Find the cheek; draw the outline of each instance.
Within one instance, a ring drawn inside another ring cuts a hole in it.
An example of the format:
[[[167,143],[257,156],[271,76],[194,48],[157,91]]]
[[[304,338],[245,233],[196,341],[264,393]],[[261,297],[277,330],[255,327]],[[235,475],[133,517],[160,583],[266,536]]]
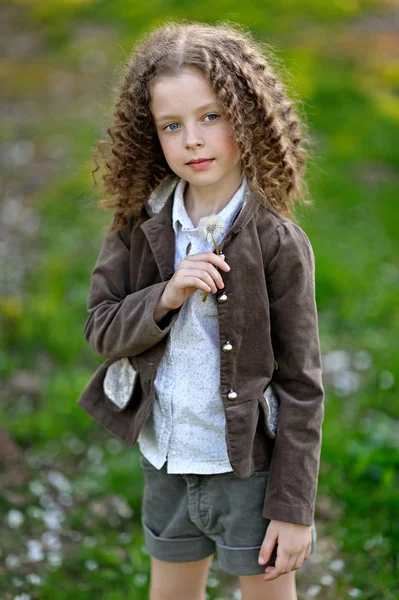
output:
[[[159,140],[162,149],[166,160],[173,159],[175,153],[174,150],[173,140],[165,138],[166,137],[160,137]]]
[[[236,141],[234,133],[230,126],[226,125],[223,129],[219,138],[219,142],[223,150],[224,155],[230,159],[234,159],[238,158],[240,154],[239,147]]]

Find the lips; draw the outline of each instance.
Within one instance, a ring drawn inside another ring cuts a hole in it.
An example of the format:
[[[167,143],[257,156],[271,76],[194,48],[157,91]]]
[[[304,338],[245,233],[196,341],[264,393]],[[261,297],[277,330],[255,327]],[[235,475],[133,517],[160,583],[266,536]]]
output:
[[[189,161],[187,164],[199,164],[203,162],[206,162],[214,159],[210,158],[206,158],[204,159],[197,159]]]

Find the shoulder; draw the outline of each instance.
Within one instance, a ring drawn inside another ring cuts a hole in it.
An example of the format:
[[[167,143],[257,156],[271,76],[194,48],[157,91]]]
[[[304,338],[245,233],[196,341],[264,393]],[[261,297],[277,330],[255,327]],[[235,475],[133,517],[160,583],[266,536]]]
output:
[[[256,224],[265,265],[266,267],[278,255],[284,262],[302,260],[314,263],[314,252],[309,237],[302,227],[293,221],[281,215],[271,207],[261,205],[256,214]]]

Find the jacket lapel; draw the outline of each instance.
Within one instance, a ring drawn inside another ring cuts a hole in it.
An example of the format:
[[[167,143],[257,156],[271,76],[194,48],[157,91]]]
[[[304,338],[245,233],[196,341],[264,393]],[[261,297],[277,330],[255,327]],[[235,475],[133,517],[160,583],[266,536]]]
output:
[[[220,253],[226,247],[234,235],[235,235],[245,227],[253,217],[261,204],[261,200],[248,185],[245,197],[245,203],[238,214],[235,220],[232,224],[225,237],[220,244],[219,247]]]
[[[175,234],[172,225],[172,212],[174,192],[174,185],[173,189],[169,191],[165,203],[160,211],[140,225],[147,239],[160,273],[162,281],[167,281],[173,276],[174,272],[175,246]]]

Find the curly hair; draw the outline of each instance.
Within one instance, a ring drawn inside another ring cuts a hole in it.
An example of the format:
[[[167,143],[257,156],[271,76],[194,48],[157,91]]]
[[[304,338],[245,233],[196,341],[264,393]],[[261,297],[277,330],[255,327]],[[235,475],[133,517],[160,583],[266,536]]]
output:
[[[92,172],[93,178],[100,165],[96,159],[100,155],[105,161],[106,170],[102,177],[106,194],[114,197],[98,201],[102,208],[114,211],[114,219],[107,231],[122,230],[133,219],[136,227],[143,219],[143,208],[145,200],[164,178],[172,172],[164,156],[150,109],[151,87],[159,76],[175,76],[182,67],[196,67],[205,75],[231,126],[241,153],[241,167],[251,189],[261,197],[262,204],[270,207],[286,218],[293,219],[295,203],[313,204],[304,175],[309,152],[304,143],[311,145],[311,139],[305,134],[306,126],[292,100],[287,98],[286,88],[276,68],[278,61],[269,44],[257,42],[252,35],[241,26],[224,21],[212,25],[195,22],[170,20],[146,34],[136,44],[115,87],[114,109],[112,125],[107,130],[111,141],[99,140],[94,158],[96,168]],[[103,152],[104,147],[110,148],[110,157]]]

